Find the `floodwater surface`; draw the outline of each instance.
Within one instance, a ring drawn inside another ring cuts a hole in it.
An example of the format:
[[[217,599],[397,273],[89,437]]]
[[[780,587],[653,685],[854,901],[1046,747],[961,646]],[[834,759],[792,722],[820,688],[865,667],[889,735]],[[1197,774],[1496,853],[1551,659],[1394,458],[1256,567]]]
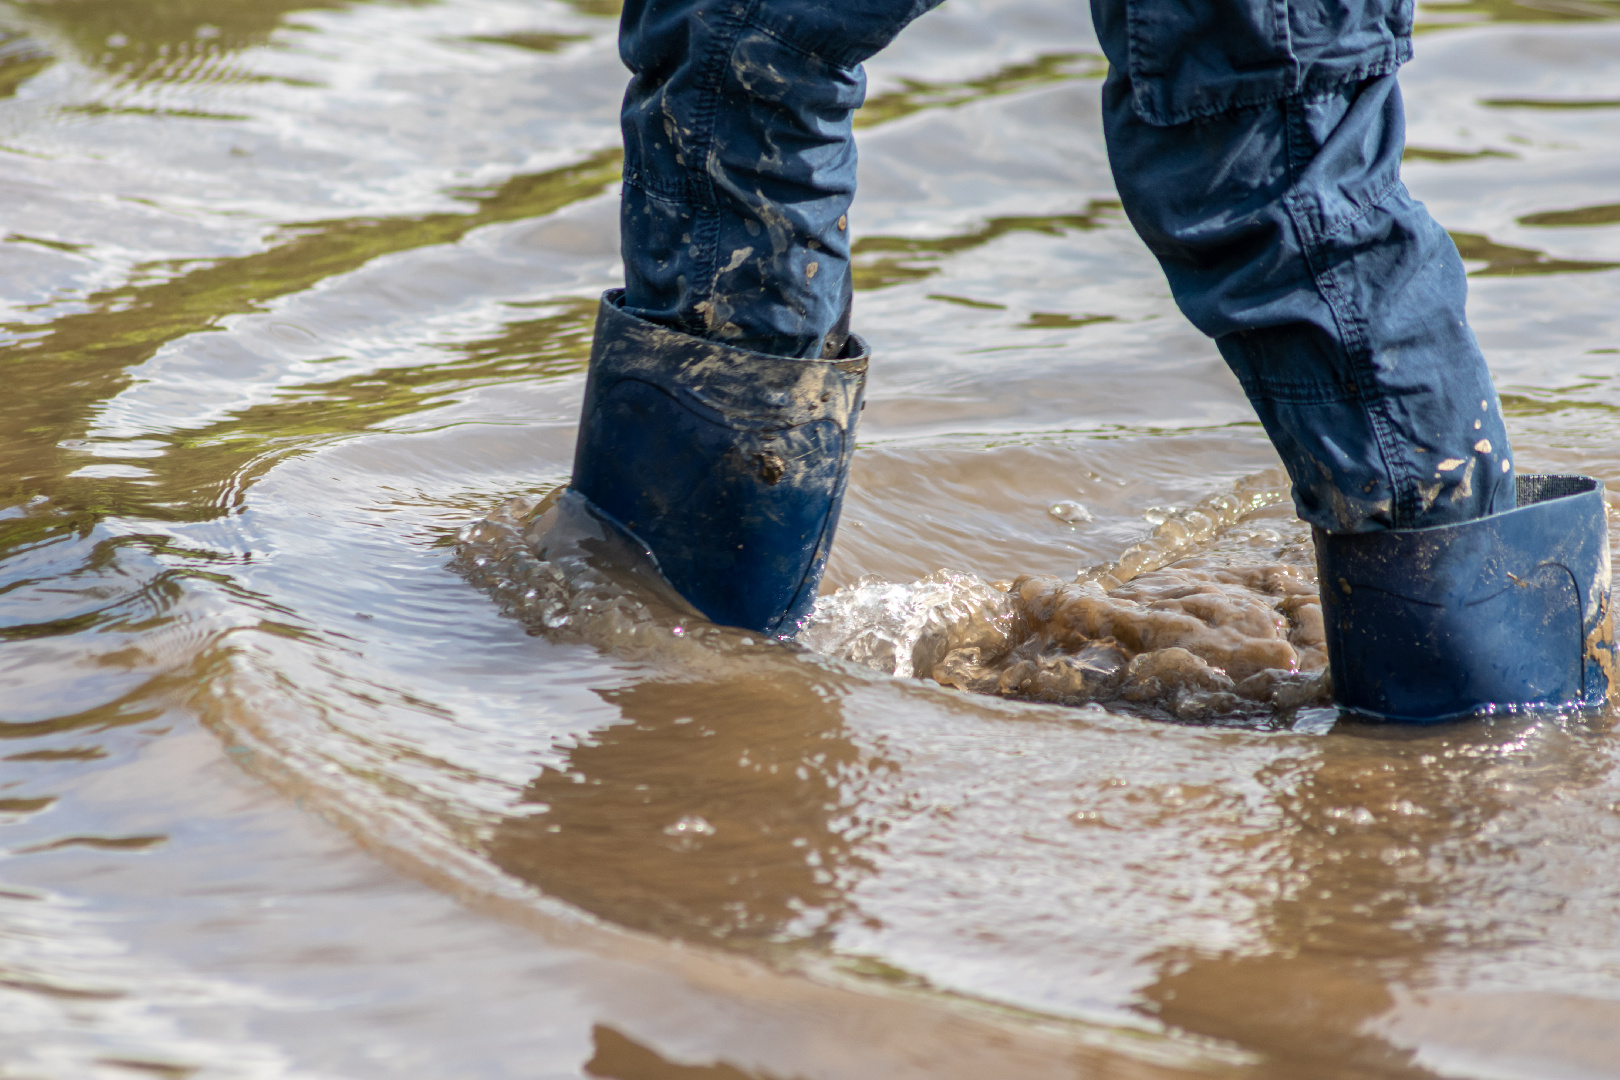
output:
[[[704,624],[558,489],[567,480],[596,295],[617,282],[618,65],[612,0],[6,0],[0,12],[0,670],[0,1076],[24,1078],[540,1077],[675,1080],[1009,1077],[1570,1080],[1620,1076],[1620,742],[1612,716],[1504,716],[1423,730],[1343,720],[1328,704],[1307,534],[1292,515],[1275,456],[1213,346],[1186,325],[1115,199],[1097,120],[1102,62],[1082,4],[949,0],[871,64],[855,213],[857,325],[876,351],[845,519],[816,616],[793,644]],[[1612,0],[1466,0],[1420,6],[1417,58],[1406,70],[1407,183],[1454,235],[1472,276],[1471,316],[1496,376],[1521,471],[1579,471],[1620,482],[1620,5]]]

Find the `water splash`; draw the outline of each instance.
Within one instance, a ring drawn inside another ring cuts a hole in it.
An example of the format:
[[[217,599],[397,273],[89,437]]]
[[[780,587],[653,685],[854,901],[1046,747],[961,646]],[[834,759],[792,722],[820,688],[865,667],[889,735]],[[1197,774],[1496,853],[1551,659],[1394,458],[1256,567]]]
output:
[[[545,495],[513,498],[458,533],[454,568],[476,586],[490,593],[504,613],[521,621],[532,632],[558,641],[578,641],[616,652],[663,651],[673,639],[723,636],[725,631],[706,622],[662,580],[650,555],[630,537],[595,514],[584,498],[561,487]]]
[[[1072,582],[1035,574],[995,583],[971,573],[942,569],[914,583],[895,583],[871,576],[818,600],[795,645],[890,675],[922,678],[964,691],[1067,705],[1102,703],[1183,721],[1284,722],[1300,708],[1330,702],[1321,608],[1302,525],[1280,529],[1246,520],[1286,498],[1280,475],[1269,472],[1241,480],[1232,490],[1165,516],[1152,534],[1113,563],[1081,570]],[[555,640],[587,643],[614,653],[700,664],[739,650],[766,645],[740,630],[710,625],[662,580],[650,555],[628,536],[592,512],[585,500],[560,488],[547,496],[514,498],[459,533],[455,568],[532,631]]]
[[[1116,561],[1080,570],[1076,582],[1096,581],[1106,589],[1117,588],[1137,576],[1166,566],[1216,541],[1256,512],[1289,502],[1287,477],[1281,468],[1273,468],[1239,479],[1230,491],[1207,497],[1192,507],[1169,513],[1155,523],[1155,529],[1149,537],[1126,549]],[[1267,530],[1259,536],[1264,542],[1274,538],[1280,544],[1287,542],[1284,534]]]
[[[1130,548],[1114,563],[1082,569],[1072,582],[1032,574],[996,584],[972,574],[941,570],[909,585],[867,578],[820,600],[798,640],[810,648],[891,674],[926,678],[965,691],[1070,705],[1100,702],[1186,721],[1237,719],[1270,722],[1286,719],[1302,707],[1330,703],[1320,600],[1302,526],[1258,527],[1245,519],[1287,499],[1281,474],[1274,470],[1241,480],[1233,490],[1164,516],[1150,537]]]
[[[912,584],[891,583],[869,575],[856,584],[819,599],[809,619],[796,640],[814,651],[847,659],[885,673],[903,677],[928,674],[948,653],[967,648],[1007,649],[1012,644],[1013,604],[1005,589],[972,574],[942,569]]]

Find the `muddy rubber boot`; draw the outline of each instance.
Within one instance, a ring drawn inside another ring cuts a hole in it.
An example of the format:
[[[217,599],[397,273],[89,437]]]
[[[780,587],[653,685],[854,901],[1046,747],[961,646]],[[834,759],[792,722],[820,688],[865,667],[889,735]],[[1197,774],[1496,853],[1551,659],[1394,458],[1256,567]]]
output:
[[[1337,704],[1350,711],[1392,721],[1433,722],[1518,707],[1601,707],[1620,684],[1614,677],[1615,649],[1610,605],[1610,564],[1602,481],[1574,475],[1518,475],[1517,509],[1465,523],[1422,529],[1342,535],[1314,532],[1332,683]]]
[[[622,290],[605,294],[596,325],[571,487],[648,549],[668,583],[713,622],[789,637],[812,607],[831,546],[849,471],[870,352],[862,339],[850,334],[836,359],[795,359],[763,355],[687,335],[628,315],[620,309]]]

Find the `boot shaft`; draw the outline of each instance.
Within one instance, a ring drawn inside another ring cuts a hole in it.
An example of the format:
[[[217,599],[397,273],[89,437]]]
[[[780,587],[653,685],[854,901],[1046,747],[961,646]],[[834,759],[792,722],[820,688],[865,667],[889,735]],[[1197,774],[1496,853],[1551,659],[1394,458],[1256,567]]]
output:
[[[1602,481],[1582,476],[1522,475],[1517,478],[1518,509],[1467,522],[1434,528],[1349,534],[1314,533],[1334,696],[1343,708],[1391,720],[1435,721],[1513,706],[1601,707],[1620,684],[1614,677],[1614,635],[1609,604],[1610,562]]]
[[[635,318],[619,309],[620,291],[606,293],[599,311],[571,486],[648,548],[666,579],[703,614],[716,622],[789,637],[812,606],[834,535],[849,468],[870,353],[861,338],[851,334],[838,360],[773,357],[694,337]]]

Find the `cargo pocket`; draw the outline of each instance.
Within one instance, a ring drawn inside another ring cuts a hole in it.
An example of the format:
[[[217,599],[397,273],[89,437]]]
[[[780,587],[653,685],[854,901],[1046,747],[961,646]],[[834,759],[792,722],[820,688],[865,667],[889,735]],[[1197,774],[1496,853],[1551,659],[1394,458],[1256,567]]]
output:
[[[1293,96],[1326,92],[1341,85],[1392,72],[1410,57],[1413,0],[1192,0],[1172,4],[1161,0],[1125,0],[1128,67],[1134,112],[1151,125],[1166,126]]]

